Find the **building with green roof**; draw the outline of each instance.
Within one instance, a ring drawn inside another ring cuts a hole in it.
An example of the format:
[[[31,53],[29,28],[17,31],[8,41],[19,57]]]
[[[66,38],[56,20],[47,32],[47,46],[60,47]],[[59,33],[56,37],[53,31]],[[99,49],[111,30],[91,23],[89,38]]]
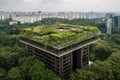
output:
[[[89,45],[94,43],[99,40],[100,40],[100,34],[101,34],[99,30],[95,27],[91,26],[81,26],[77,25],[61,24],[56,24],[54,25],[42,26],[38,26],[30,28],[24,28],[22,34],[21,32],[21,36],[20,41],[28,46],[28,53],[31,55],[35,55],[35,56],[46,64],[46,66],[52,70],[63,79],[68,79],[71,72],[78,68],[85,68],[86,65],[88,65],[89,59]]]

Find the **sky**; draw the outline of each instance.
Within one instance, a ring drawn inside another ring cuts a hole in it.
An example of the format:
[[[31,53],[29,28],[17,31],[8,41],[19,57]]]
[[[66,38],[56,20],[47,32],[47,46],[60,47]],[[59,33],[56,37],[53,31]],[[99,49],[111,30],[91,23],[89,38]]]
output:
[[[120,12],[120,0],[0,0],[0,11],[35,11],[50,12]]]

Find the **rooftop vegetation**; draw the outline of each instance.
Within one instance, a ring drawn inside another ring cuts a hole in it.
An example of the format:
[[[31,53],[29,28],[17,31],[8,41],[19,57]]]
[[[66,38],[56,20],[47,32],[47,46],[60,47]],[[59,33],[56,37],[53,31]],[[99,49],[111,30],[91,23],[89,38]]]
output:
[[[31,28],[24,28],[22,34],[21,32],[22,37],[25,37],[30,39],[44,44],[47,45],[57,48],[63,48],[63,47],[71,45],[76,43],[90,38],[94,36],[100,35],[100,31],[95,27],[91,26],[81,26],[77,25],[61,24],[55,24],[57,25],[42,26],[38,26]]]

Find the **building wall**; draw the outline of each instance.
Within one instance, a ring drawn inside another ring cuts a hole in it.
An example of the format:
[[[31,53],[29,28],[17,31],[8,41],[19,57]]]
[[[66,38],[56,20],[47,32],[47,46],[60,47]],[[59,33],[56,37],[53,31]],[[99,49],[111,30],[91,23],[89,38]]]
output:
[[[58,75],[60,75],[58,76],[65,79],[69,78],[69,74],[71,73],[72,69],[72,54],[70,53],[66,55],[61,57],[57,57],[45,52],[35,48],[31,46],[28,46],[28,52],[30,55],[34,55],[39,59],[45,63],[47,67],[53,71]]]
[[[67,54],[61,57],[58,57],[50,54],[39,49],[35,48],[31,46],[28,46],[28,52],[30,55],[34,55],[39,59],[45,63],[47,67],[51,69],[53,71],[63,79],[68,79],[70,75],[70,73],[74,70],[78,68],[85,68],[86,65],[88,65],[89,57],[89,46],[86,46],[82,48]]]

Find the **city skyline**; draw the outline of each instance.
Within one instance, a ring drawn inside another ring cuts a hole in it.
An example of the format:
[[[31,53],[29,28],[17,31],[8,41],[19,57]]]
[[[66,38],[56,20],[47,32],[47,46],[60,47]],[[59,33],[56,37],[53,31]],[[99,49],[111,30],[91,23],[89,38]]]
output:
[[[50,12],[93,12],[91,11],[98,12],[120,12],[119,4],[120,2],[119,0],[33,0],[35,1],[29,0],[0,0],[0,11],[35,11]]]

